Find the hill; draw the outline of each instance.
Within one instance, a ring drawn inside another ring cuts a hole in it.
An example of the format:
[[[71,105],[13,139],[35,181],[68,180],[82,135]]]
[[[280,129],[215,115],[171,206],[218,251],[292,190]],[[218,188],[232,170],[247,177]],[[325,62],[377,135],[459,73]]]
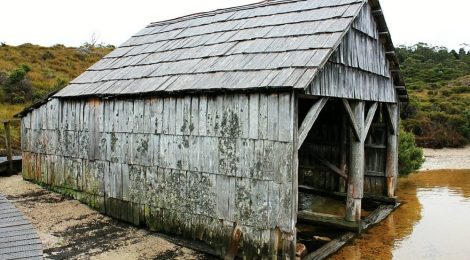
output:
[[[402,109],[402,123],[405,129],[414,133],[419,146],[432,148],[453,147],[460,147],[470,142],[470,53],[461,48],[458,52],[440,47],[431,46],[422,43],[412,46],[403,46],[396,48],[399,57],[410,97],[410,103]]]
[[[97,61],[102,57],[114,49],[114,46],[109,46],[85,44],[79,47],[67,47],[63,45],[57,45],[50,47],[46,47],[30,44],[25,44],[18,46],[11,46],[1,43],[0,46],[0,119],[9,118],[36,100],[40,99],[55,90],[62,88],[71,80],[76,77]],[[5,94],[5,89],[2,87],[14,73],[19,71],[23,67],[27,67],[29,70],[20,84],[28,86],[31,95],[25,99],[16,100]],[[17,125],[13,130],[14,147],[19,150],[19,133]],[[0,156],[4,147],[3,126],[0,126]]]

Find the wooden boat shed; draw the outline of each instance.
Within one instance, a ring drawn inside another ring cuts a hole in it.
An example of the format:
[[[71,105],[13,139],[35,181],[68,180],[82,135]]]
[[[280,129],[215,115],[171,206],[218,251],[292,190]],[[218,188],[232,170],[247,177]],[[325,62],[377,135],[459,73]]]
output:
[[[298,208],[299,190],[313,190],[344,195],[346,212],[343,221],[353,223],[361,220],[361,202],[364,197],[386,198],[394,196],[397,173],[397,142],[400,101],[407,101],[407,94],[389,33],[378,0],[273,0],[254,4],[202,13],[150,24],[48,99],[22,112],[23,177],[72,196],[113,217],[152,229],[204,241],[222,256],[235,252],[248,257],[255,255],[294,257],[296,242],[296,225],[301,212]]]

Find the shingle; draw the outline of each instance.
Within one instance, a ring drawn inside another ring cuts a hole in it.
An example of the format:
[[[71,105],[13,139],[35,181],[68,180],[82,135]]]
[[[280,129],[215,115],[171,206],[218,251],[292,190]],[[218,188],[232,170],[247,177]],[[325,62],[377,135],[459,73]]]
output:
[[[364,2],[360,0],[275,0],[251,5],[194,15],[152,24],[140,31],[119,47],[74,80],[63,90],[57,96],[73,96],[98,94],[121,94],[208,89],[236,89],[276,87],[305,87],[313,78],[317,70],[329,57],[354,19]]]

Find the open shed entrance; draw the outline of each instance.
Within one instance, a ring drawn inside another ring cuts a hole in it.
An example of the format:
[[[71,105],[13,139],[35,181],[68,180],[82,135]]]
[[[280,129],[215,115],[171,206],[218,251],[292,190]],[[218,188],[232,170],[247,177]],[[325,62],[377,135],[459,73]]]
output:
[[[362,221],[379,208],[382,202],[387,200],[387,179],[386,175],[388,124],[386,105],[375,102],[363,102],[364,125],[363,130],[367,131],[361,142],[363,146],[363,197],[360,206],[360,221],[347,221],[347,198],[350,161],[357,155],[351,145],[354,141],[353,128],[348,111],[348,102],[340,99],[329,99],[320,105],[321,99],[299,99],[299,127],[301,136],[304,119],[310,117],[315,106],[320,107],[313,125],[304,138],[298,152],[299,167],[298,172],[299,197],[297,230],[298,234],[298,242],[306,245],[309,252],[314,251],[323,245],[340,236],[346,231],[360,232]]]

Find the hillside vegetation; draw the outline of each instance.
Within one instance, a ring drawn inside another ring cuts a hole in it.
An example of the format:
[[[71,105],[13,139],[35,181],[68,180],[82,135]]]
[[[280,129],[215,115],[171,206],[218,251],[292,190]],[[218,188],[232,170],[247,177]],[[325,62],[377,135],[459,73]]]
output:
[[[0,46],[0,119],[10,118],[15,114],[19,112],[25,107],[47,95],[49,93],[63,87],[71,80],[76,77],[97,61],[102,57],[114,49],[114,46],[92,45],[87,43],[82,46],[77,48],[60,45],[56,45],[52,47],[45,47],[29,44],[25,44],[18,46],[10,46],[3,43]],[[18,151],[20,139],[18,126],[14,125],[12,130],[13,146]],[[4,138],[3,125],[0,125],[0,156],[4,153],[5,142]]]
[[[407,106],[402,108],[402,123],[405,129],[414,133],[416,137],[416,141],[419,146],[436,148],[449,147],[460,147],[470,142],[470,53],[462,49],[458,52],[440,47],[436,47],[421,43],[413,46],[396,48],[400,60],[410,98],[410,102]]]

